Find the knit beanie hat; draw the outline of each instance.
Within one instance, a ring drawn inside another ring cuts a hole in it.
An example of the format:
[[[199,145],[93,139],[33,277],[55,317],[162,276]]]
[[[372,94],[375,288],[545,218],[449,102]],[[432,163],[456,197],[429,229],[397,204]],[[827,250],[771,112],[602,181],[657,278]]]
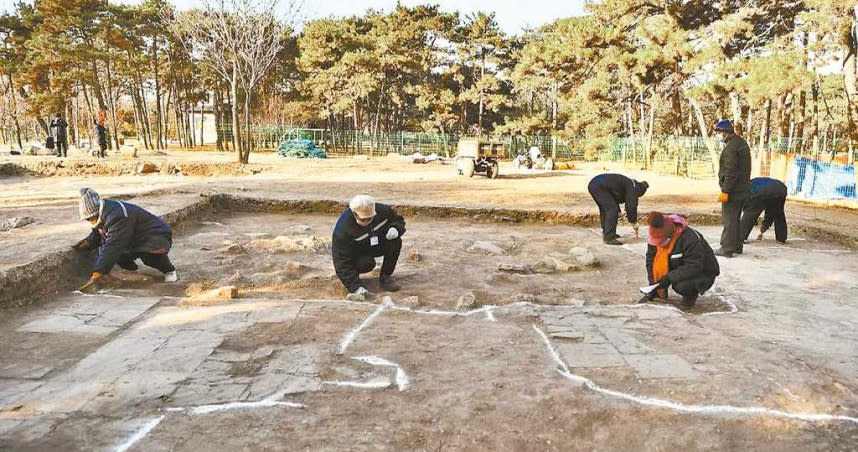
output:
[[[648,236],[647,240],[650,245],[655,246],[660,246],[669,237],[673,234],[675,226],[673,222],[668,219],[665,215],[659,212],[650,212],[647,216],[648,232]]]
[[[645,194],[649,187],[649,184],[645,181],[640,181],[642,182],[637,182],[637,185],[636,185],[638,197],[642,197]]]
[[[89,188],[82,188],[80,191],[79,212],[81,220],[87,220],[99,214],[100,208],[100,197],[97,192]]]

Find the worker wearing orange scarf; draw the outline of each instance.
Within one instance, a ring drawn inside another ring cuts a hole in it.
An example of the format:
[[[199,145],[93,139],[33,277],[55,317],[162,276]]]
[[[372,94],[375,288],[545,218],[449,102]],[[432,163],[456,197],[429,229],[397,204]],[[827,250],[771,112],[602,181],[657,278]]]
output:
[[[686,219],[679,215],[667,215],[657,212],[650,212],[647,217],[648,231],[647,235],[648,247],[646,258],[648,278],[651,285],[657,284],[657,287],[640,301],[644,302],[653,299],[657,296],[666,299],[668,295],[668,288],[672,288],[683,297],[681,307],[687,310],[693,308],[698,297],[712,286],[715,278],[719,275],[720,269],[713,250],[699,232],[689,227]]]

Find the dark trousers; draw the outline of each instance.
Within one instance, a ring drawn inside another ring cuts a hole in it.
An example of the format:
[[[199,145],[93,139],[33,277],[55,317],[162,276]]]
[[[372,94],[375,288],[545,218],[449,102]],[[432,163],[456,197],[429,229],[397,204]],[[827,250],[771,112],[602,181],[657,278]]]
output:
[[[710,289],[714,283],[715,278],[707,275],[701,275],[696,277],[677,282],[672,284],[673,290],[685,297],[696,297]]]
[[[157,254],[137,252],[138,253],[128,253],[121,255],[117,263],[122,268],[128,270],[137,270],[137,265],[134,261],[139,258],[146,265],[156,269],[164,273],[175,271],[175,267],[172,264],[167,254]]]
[[[760,229],[761,233],[767,231],[774,223],[776,240],[779,242],[786,242],[788,229],[784,209],[786,197],[780,197],[778,198],[757,198],[748,200],[743,210],[741,221],[742,235],[743,239],[747,240],[761,213],[765,212],[763,222]]]
[[[68,145],[67,140],[62,139],[58,139],[55,144],[56,145],[57,155],[59,157],[67,157],[68,147]]]
[[[358,256],[356,260],[356,266],[359,273],[367,273],[371,271],[375,268],[376,264],[374,257],[379,257],[383,256],[383,261],[381,269],[381,275],[386,276],[391,276],[394,272],[399,258],[402,245],[401,237],[391,241],[382,238],[378,246],[371,248],[372,254],[368,255]]]
[[[98,155],[99,158],[106,158],[106,151],[107,147],[106,144],[102,145],[103,144],[99,144],[99,148]]]
[[[737,252],[742,251],[744,238],[741,234],[741,215],[748,196],[748,192],[742,192],[738,193],[730,193],[728,202],[722,204],[722,219],[723,229],[720,242],[721,248],[728,252]]]
[[[602,229],[603,240],[610,240],[616,237],[617,226],[620,210],[619,205],[610,193],[596,184],[591,183],[588,187],[589,192],[599,208],[601,229]]]

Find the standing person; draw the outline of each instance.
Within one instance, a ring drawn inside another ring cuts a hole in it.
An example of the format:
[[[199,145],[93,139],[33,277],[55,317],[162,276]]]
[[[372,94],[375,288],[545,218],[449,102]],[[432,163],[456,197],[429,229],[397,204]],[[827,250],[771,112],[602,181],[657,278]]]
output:
[[[362,301],[370,294],[359,277],[360,273],[367,273],[373,270],[376,264],[375,257],[384,256],[379,279],[381,289],[394,292],[401,288],[392,277],[399,257],[402,245],[402,237],[405,233],[405,220],[388,205],[378,203],[369,195],[357,195],[350,201],[349,206],[340,216],[334,228],[332,243],[332,255],[336,274],[349,292],[348,300]]]
[[[724,143],[724,147],[721,153],[718,178],[721,191],[718,201],[722,204],[722,217],[723,229],[720,242],[721,247],[715,252],[716,255],[731,258],[735,255],[743,253],[743,238],[741,234],[741,214],[750,190],[751,159],[749,146],[745,140],[734,133],[734,127],[730,120],[722,119],[714,127],[716,138],[719,142]]]
[[[57,151],[57,157],[67,157],[68,147],[68,134],[67,136],[68,122],[60,115],[59,115],[53,119],[50,124],[50,128],[55,129],[55,144]]]
[[[620,209],[619,204],[625,203],[627,219],[632,225],[637,237],[639,229],[637,223],[638,217],[638,199],[644,195],[650,185],[646,181],[640,182],[619,174],[606,173],[595,176],[588,185],[589,192],[599,208],[602,233],[604,243],[614,245],[623,244],[617,240],[619,236],[616,232]]]
[[[82,188],[80,192],[79,211],[81,220],[87,221],[93,226],[90,235],[73,246],[76,250],[87,250],[98,249],[98,255],[90,280],[79,290],[86,292],[96,289],[104,282],[104,277],[109,274],[114,265],[129,271],[136,271],[138,267],[135,261],[139,258],[146,265],[163,272],[165,282],[174,282],[178,279],[176,271],[168,256],[172,243],[172,229],[158,217],[138,206],[125,202],[101,199],[97,192],[89,188]]]
[[[711,288],[715,279],[720,273],[720,267],[713,251],[703,236],[697,231],[689,227],[686,219],[679,215],[667,215],[657,212],[650,212],[647,217],[648,231],[647,236],[648,248],[646,256],[646,266],[649,283],[658,286],[639,301],[645,302],[653,299],[657,296],[667,299],[667,289],[671,287],[682,296],[681,309],[686,310],[693,308],[699,296]]]
[[[106,158],[106,151],[108,144],[107,134],[107,130],[104,124],[104,119],[102,114],[95,123],[96,131],[98,142],[99,150],[98,157],[102,159]]]
[[[778,180],[765,177],[759,177],[751,180],[750,191],[750,196],[743,210],[741,219],[742,235],[743,240],[747,240],[761,213],[765,211],[764,219],[760,229],[760,234],[758,239],[762,239],[763,234],[774,224],[776,241],[780,244],[785,244],[787,239],[787,224],[784,209],[788,191],[785,184]]]

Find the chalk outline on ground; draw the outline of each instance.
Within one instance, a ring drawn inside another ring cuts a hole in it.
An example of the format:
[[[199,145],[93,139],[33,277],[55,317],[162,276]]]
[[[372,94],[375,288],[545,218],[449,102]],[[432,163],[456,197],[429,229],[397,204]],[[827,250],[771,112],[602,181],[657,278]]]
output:
[[[532,324],[533,329],[537,332],[544,342],[552,359],[559,368],[555,369],[564,377],[569,380],[583,385],[592,391],[642,405],[688,413],[717,416],[722,415],[737,415],[766,416],[811,422],[841,421],[852,422],[858,424],[858,417],[840,415],[812,413],[796,413],[760,407],[741,407],[729,405],[691,405],[655,398],[645,397],[601,387],[588,378],[572,373],[559,355],[548,337],[536,324]]]

